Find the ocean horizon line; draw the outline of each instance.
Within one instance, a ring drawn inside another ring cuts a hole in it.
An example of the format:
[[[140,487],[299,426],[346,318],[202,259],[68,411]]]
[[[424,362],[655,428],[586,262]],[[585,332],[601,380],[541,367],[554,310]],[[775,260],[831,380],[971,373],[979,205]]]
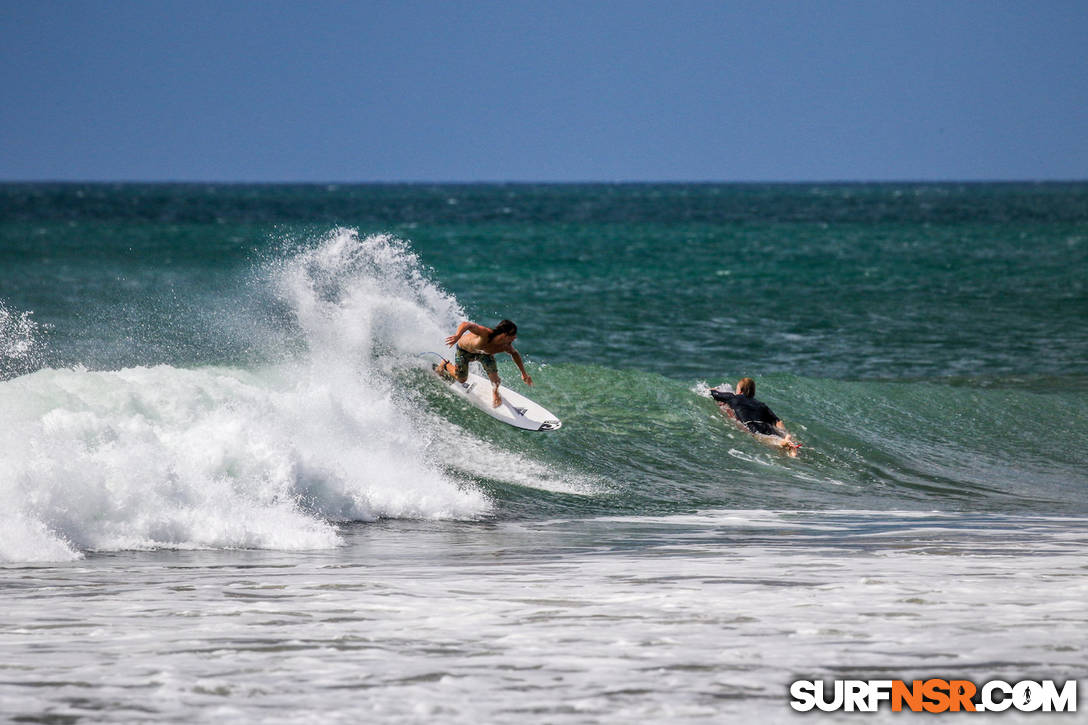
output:
[[[971,186],[998,185],[1074,185],[1088,183],[1087,177],[1081,178],[1032,179],[982,179],[960,178],[934,179],[826,179],[800,180],[724,180],[702,179],[683,180],[673,179],[606,180],[598,179],[574,180],[533,180],[521,179],[499,180],[310,180],[139,179],[0,179],[0,186],[33,185],[72,186],[78,185],[217,186],[365,187],[382,186],[774,186],[778,187],[795,186],[922,186],[953,185]]]

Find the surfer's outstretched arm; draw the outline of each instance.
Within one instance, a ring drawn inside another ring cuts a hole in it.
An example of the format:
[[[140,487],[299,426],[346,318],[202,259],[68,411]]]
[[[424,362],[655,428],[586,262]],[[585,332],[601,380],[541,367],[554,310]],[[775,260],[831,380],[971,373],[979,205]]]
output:
[[[523,360],[517,350],[512,347],[508,351],[521,374],[523,380],[527,385],[532,386],[533,384],[531,376],[526,371],[523,364]]]

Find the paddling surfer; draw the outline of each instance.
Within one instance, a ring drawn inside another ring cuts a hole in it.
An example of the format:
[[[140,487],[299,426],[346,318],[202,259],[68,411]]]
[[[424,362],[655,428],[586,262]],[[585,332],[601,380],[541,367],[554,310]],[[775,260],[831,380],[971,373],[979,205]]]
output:
[[[475,361],[480,362],[493,386],[493,407],[498,407],[503,403],[498,389],[501,383],[494,355],[505,352],[510,355],[521,373],[522,379],[527,385],[532,386],[532,379],[525,370],[521,356],[513,346],[517,333],[517,326],[509,320],[503,320],[493,329],[467,321],[460,322],[454,334],[446,338],[446,343],[451,346],[456,345],[455,363],[445,361],[435,367],[436,371],[445,376],[455,378],[462,383],[467,379],[469,362]]]
[[[767,405],[755,398],[755,383],[753,379],[746,377],[737,382],[736,394],[732,392],[727,384],[723,385],[709,391],[723,412],[746,427],[752,433],[770,436],[776,436],[783,439],[781,444],[783,448],[794,448],[799,447],[785,427],[781,419],[776,416]]]

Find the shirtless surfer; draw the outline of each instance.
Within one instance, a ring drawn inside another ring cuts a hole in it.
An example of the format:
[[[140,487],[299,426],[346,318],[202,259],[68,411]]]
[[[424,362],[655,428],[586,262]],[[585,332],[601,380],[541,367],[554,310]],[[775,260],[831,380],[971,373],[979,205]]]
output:
[[[736,393],[732,392],[727,383],[709,391],[712,397],[717,401],[722,412],[741,424],[754,434],[769,436],[776,436],[783,439],[779,446],[796,456],[796,449],[800,447],[792,438],[791,434],[787,432],[783,423],[771,410],[768,406],[755,398],[755,383],[753,379],[745,377],[737,383]]]
[[[446,343],[451,346],[456,345],[455,363],[444,361],[435,367],[436,372],[447,377],[454,377],[461,383],[467,379],[469,362],[479,361],[483,367],[493,385],[493,407],[498,407],[503,403],[498,389],[501,382],[494,356],[499,353],[509,353],[521,373],[522,379],[527,385],[532,386],[532,379],[525,370],[521,356],[513,346],[517,331],[516,325],[509,320],[503,320],[493,329],[467,321],[460,322],[454,334],[446,338]]]

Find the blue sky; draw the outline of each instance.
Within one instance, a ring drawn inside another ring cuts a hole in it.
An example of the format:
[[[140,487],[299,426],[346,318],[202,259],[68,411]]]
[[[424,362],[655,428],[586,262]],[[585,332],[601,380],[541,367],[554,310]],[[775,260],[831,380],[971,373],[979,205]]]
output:
[[[306,181],[642,181],[1027,180],[1088,179],[1088,2],[910,2],[548,1],[229,2],[0,0],[0,180]]]

